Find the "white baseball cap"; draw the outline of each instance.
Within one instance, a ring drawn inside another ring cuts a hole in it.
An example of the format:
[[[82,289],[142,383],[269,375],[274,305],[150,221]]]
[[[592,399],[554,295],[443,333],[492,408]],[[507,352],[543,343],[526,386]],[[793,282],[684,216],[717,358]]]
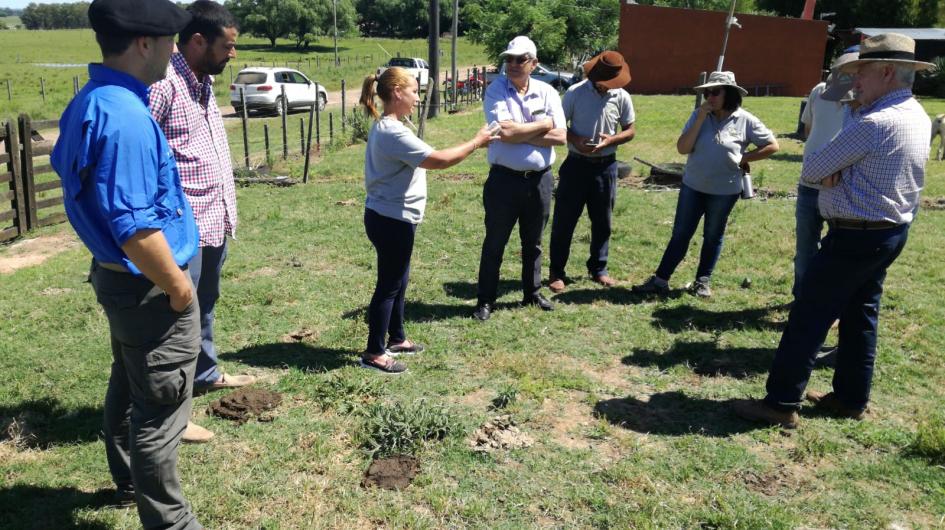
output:
[[[508,55],[517,56],[528,54],[533,58],[537,58],[537,49],[535,44],[531,39],[526,36],[517,36],[509,42],[506,50],[500,53],[499,56],[504,56]]]

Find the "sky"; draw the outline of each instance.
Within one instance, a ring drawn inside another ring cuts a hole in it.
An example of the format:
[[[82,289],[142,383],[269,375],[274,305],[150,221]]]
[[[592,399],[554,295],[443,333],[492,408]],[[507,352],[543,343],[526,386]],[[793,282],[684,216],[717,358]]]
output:
[[[45,0],[47,1],[39,0],[0,0],[0,8],[6,7],[18,9],[24,8],[32,1],[39,3],[72,3],[67,0]]]

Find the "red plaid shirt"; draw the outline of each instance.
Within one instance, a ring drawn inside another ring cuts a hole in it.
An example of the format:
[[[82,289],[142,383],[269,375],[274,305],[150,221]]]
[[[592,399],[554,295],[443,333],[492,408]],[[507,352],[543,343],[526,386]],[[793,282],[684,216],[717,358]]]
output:
[[[175,52],[171,58],[165,79],[152,85],[149,94],[149,105],[152,115],[162,128],[175,155],[184,191],[191,204],[199,230],[201,246],[221,246],[227,235],[234,236],[237,222],[236,198],[230,152],[221,115],[213,94],[213,77],[208,75],[200,82],[181,53]]]

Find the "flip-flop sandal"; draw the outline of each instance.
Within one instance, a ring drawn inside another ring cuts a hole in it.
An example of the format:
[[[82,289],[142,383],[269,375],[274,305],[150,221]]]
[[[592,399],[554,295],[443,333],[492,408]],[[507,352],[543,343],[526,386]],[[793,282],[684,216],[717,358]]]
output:
[[[419,353],[425,350],[425,348],[422,344],[411,342],[409,346],[403,346],[403,342],[399,345],[389,346],[386,349],[389,355],[395,356],[403,354],[412,355]]]
[[[398,375],[407,371],[406,365],[390,358],[389,362],[382,364],[376,364],[370,361],[366,361],[364,358],[360,358],[359,367],[363,368],[375,370],[385,374],[394,375]]]

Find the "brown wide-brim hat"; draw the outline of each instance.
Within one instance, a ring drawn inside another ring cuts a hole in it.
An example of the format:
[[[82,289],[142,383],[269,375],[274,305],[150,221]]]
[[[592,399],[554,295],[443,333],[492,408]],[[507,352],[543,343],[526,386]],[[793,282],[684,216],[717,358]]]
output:
[[[896,33],[886,33],[873,36],[862,41],[859,51],[859,59],[844,64],[839,71],[846,73],[855,73],[861,64],[878,61],[894,63],[898,65],[908,65],[917,71],[927,70],[936,66],[934,64],[915,60],[915,41],[910,37]]]
[[[593,83],[601,85],[609,89],[624,88],[631,80],[631,76],[629,66],[622,55],[615,51],[605,51],[586,62],[583,67],[586,78]]]

